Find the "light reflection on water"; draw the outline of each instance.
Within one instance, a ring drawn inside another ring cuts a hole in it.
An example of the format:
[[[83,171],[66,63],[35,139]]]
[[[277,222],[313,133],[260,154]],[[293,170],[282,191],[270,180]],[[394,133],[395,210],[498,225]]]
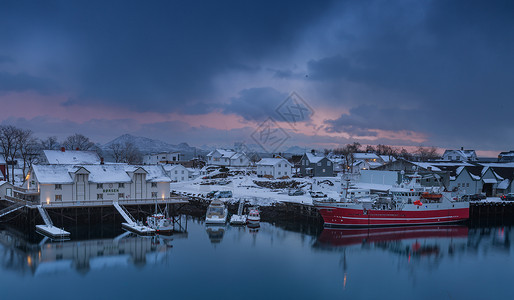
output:
[[[28,299],[36,297],[40,299],[86,299],[107,298],[142,299],[151,294],[160,297],[179,299],[241,299],[321,299],[336,298],[359,299],[486,299],[493,297],[510,297],[514,267],[510,242],[513,233],[509,226],[469,228],[462,225],[360,229],[325,229],[319,234],[309,234],[320,229],[288,224],[274,225],[262,222],[260,227],[205,226],[203,222],[190,219],[185,232],[168,237],[141,237],[122,231],[91,237],[66,241],[52,241],[42,237],[27,237],[9,228],[0,230],[0,279],[2,283],[1,299]]]

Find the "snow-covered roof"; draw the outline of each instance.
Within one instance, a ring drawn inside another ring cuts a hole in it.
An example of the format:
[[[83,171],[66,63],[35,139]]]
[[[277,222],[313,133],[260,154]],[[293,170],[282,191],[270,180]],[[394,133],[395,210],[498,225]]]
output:
[[[384,162],[389,163],[387,162],[392,162],[396,161],[396,158],[393,157],[388,155],[380,155],[380,157]]]
[[[171,182],[171,180],[166,173],[162,165],[143,165],[137,166],[131,165],[127,165],[126,170],[129,172],[133,172],[139,168],[143,169],[147,172],[146,179],[147,182]]]
[[[103,165],[100,164],[96,165],[33,165],[34,174],[39,182],[42,184],[73,184],[73,174],[83,168],[89,173],[88,180],[93,183],[130,183],[132,180],[129,174],[140,168],[147,172],[146,181],[151,182],[171,182],[171,180],[166,174],[161,165],[152,165],[138,166],[122,164],[107,164]]]
[[[210,156],[214,155],[215,152],[217,152],[223,157],[231,158],[232,156],[236,154],[236,152],[232,150],[222,149],[216,149],[212,151],[206,156]]]
[[[424,169],[426,169],[431,168],[433,172],[434,171],[441,171],[441,169],[437,167],[433,164],[432,163],[418,162],[411,162],[411,163],[420,167]]]
[[[279,163],[285,162],[291,166],[293,165],[290,162],[283,158],[264,158],[257,162],[256,165],[269,166],[273,166]]]
[[[69,172],[73,169],[73,165],[34,165],[32,166],[34,174],[40,184],[69,184],[73,183],[73,179]]]
[[[101,160],[97,153],[94,151],[82,151],[68,150],[64,151],[58,150],[43,150],[45,157],[49,164],[100,164]]]
[[[126,183],[131,182],[131,178],[127,173],[126,169],[128,165],[119,165],[121,164],[113,165],[91,165],[81,166],[85,169],[90,172],[89,177],[89,182],[98,183],[115,183],[119,182]]]
[[[354,159],[358,160],[371,159],[380,159],[380,158],[377,154],[373,153],[353,153],[353,155]]]
[[[482,180],[485,182],[483,183],[497,183],[497,180],[496,179],[486,178]]]
[[[234,154],[231,158],[232,159],[238,159],[243,157],[246,155],[243,153],[238,153]]]
[[[507,179],[505,179],[499,183],[497,189],[507,189],[509,185],[510,181]]]
[[[310,163],[317,163],[323,159],[325,157],[323,156],[318,156],[311,153],[306,153],[307,159],[308,159]]]
[[[475,157],[476,157],[476,155],[475,150],[446,150],[444,154],[443,153],[443,157],[449,154],[455,153],[455,154],[459,155],[463,158],[467,158],[468,159]]]
[[[183,165],[179,164],[165,164],[167,165],[163,165],[161,166],[165,169],[164,170],[168,172],[177,169],[186,168]]]

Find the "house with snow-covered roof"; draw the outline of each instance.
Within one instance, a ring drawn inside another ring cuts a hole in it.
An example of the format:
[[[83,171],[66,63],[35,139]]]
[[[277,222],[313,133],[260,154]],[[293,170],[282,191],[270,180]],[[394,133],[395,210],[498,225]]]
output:
[[[314,153],[305,153],[302,157],[300,163],[301,163],[300,168],[300,173],[302,176],[325,177],[330,177],[334,176],[333,166],[333,162],[326,157],[321,155],[318,155]]]
[[[260,177],[264,176],[268,177],[276,178],[291,177],[292,173],[293,165],[287,160],[283,158],[264,158],[256,163],[257,169],[257,175]]]
[[[444,155],[443,153],[442,160],[445,161],[462,161],[460,162],[477,161],[478,159],[475,150],[466,150],[463,148],[459,149],[461,150],[445,150]]]
[[[65,148],[61,148],[61,150],[43,150],[42,164],[53,164],[51,165],[60,164],[101,164],[101,159],[95,151],[66,150]]]
[[[180,161],[180,152],[160,152],[162,153],[158,153],[143,155],[143,164],[147,165],[154,164],[172,164],[177,162]]]
[[[510,150],[512,151],[505,152],[501,152],[498,156],[498,161],[501,162],[514,162],[514,150]]]
[[[207,154],[207,165],[222,166],[229,167],[246,167],[250,166],[250,160],[245,153],[241,152],[237,152],[233,150],[221,149],[216,149]]]
[[[182,182],[190,180],[191,175],[191,171],[183,166],[179,164],[174,164],[172,165],[163,165],[164,170],[166,171],[172,182]]]
[[[91,205],[108,205],[116,201],[130,202],[135,204],[160,199],[168,198],[170,194],[170,184],[171,180],[161,165],[147,165],[143,166],[122,164],[71,165],[40,165],[33,165],[23,186],[26,194],[32,196],[29,200],[38,202],[46,206],[61,205],[71,206],[87,203]],[[20,193],[19,197],[24,197]]]

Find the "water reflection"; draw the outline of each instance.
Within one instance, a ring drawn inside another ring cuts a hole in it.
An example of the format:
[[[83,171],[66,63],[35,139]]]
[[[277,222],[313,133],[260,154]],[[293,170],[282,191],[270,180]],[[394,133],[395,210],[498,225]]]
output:
[[[0,234],[0,264],[3,269],[16,271],[24,274],[28,273],[37,276],[50,273],[60,273],[65,271],[74,270],[81,274],[86,274],[91,270],[115,267],[127,267],[131,265],[138,267],[142,267],[148,264],[160,264],[167,263],[169,259],[168,253],[172,246],[173,237],[156,236],[150,237],[142,237],[126,232],[114,238],[108,239],[95,239],[76,241],[53,241],[45,237],[38,244],[28,241],[16,231],[2,230]]]
[[[225,232],[225,226],[223,225],[206,225],[206,231],[210,240],[212,244],[217,244],[221,243],[222,240]]]

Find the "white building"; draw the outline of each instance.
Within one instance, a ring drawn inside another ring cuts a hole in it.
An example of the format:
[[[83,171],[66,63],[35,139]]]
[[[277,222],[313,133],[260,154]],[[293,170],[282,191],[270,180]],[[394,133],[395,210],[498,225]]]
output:
[[[33,165],[23,187],[30,193],[36,194],[44,206],[58,205],[64,202],[68,205],[89,202],[95,204],[119,200],[127,202],[139,200],[164,199],[169,197],[171,180],[161,165],[142,166],[119,164],[99,164],[97,165]]]
[[[61,147],[61,150],[43,150],[43,157],[42,164],[101,164],[101,159],[95,151],[64,150],[66,149]]]
[[[242,152],[237,152],[233,150],[219,149],[210,152],[207,156],[207,165],[225,166],[238,167],[246,167],[250,165],[250,159]]]
[[[158,164],[167,164],[174,163],[180,161],[180,153],[178,152],[165,152],[161,153],[152,154],[144,155],[143,158],[143,164],[147,165]]]
[[[442,160],[447,161],[460,161],[464,162],[471,161],[477,161],[478,159],[476,155],[475,150],[465,150],[462,148],[459,150],[446,150],[442,156]]]
[[[256,163],[257,167],[257,176],[270,176],[274,178],[291,177],[292,173],[293,166],[290,162],[283,158],[264,158]]]
[[[163,165],[163,167],[167,174],[170,178],[172,182],[182,182],[187,181],[191,178],[190,170],[179,164],[174,164],[172,165]]]

